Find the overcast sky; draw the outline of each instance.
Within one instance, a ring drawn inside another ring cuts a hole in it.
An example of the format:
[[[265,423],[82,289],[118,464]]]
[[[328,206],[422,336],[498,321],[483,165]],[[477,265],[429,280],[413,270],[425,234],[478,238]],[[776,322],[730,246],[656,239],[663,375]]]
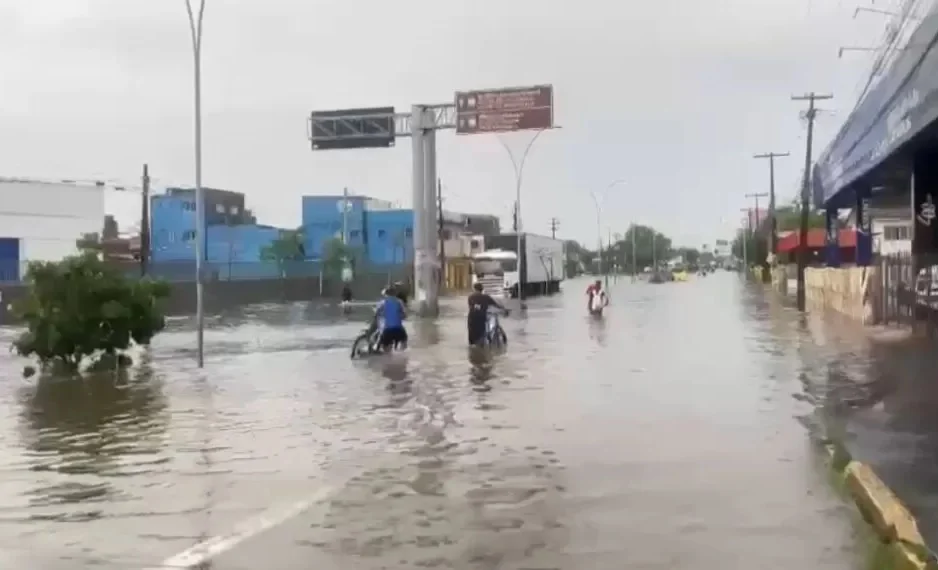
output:
[[[817,124],[819,152],[850,111],[873,55],[850,51],[838,60],[838,46],[877,46],[888,17],[867,13],[853,19],[855,8],[872,0],[649,0],[642,2],[531,0],[356,0],[207,0],[203,47],[204,185],[244,192],[262,223],[298,226],[301,195],[337,193],[342,189],[410,204],[410,140],[392,149],[311,152],[306,137],[306,115],[312,110],[391,105],[403,110],[413,103],[450,102],[455,90],[550,83],[555,87],[555,122],[564,128],[544,133],[534,145],[524,170],[523,217],[526,230],[547,233],[551,216],[560,218],[561,235],[592,245],[596,242],[596,215],[590,192],[600,193],[613,179],[626,181],[604,195],[602,231],[624,232],[631,220],[655,226],[681,244],[697,246],[733,234],[748,192],[768,190],[768,164],[750,158],[756,151],[792,151],[776,170],[780,199],[791,198],[800,181],[804,149],[803,103],[790,102],[790,94],[812,90],[835,93]],[[103,178],[134,184],[145,161],[158,184],[193,184],[192,56],[184,0],[0,0],[0,176]],[[447,209],[500,214],[507,225],[514,193],[514,173],[505,150],[494,135],[456,136],[448,131],[438,137],[439,168]],[[125,221],[137,213],[132,196],[112,197],[108,206]],[[533,133],[501,135],[519,154]],[[900,0],[876,0],[876,9],[894,9]]]

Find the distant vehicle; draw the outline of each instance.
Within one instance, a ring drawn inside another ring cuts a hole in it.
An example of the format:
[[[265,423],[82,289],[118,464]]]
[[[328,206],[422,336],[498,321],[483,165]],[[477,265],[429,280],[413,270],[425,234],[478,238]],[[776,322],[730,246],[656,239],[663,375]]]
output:
[[[485,246],[484,250],[473,255],[473,283],[481,282],[486,293],[495,296],[518,298],[521,275],[519,269],[524,271],[525,296],[558,293],[565,274],[565,262],[564,241],[553,238],[522,232],[522,254],[520,264],[517,253],[517,234],[503,234],[484,237]]]

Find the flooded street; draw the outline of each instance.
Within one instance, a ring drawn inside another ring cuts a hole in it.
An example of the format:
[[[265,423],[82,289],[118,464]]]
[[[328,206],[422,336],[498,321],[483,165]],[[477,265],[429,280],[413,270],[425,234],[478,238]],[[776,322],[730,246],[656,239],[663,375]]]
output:
[[[507,353],[472,359],[465,347],[464,308],[459,300],[448,301],[438,323],[410,323],[412,347],[407,353],[365,361],[349,361],[348,347],[365,322],[304,305],[259,308],[214,319],[206,335],[206,369],[195,369],[194,335],[189,321],[174,322],[124,380],[96,378],[80,384],[20,380],[21,363],[3,353],[0,363],[0,568],[37,570],[157,568],[161,565],[231,570],[431,568],[448,569],[857,569],[863,565],[849,507],[836,496],[808,432],[833,417],[844,432],[856,433],[853,411],[841,413],[830,386],[846,355],[863,364],[842,374],[869,374],[871,349],[865,341],[805,326],[793,312],[728,272],[686,282],[653,285],[622,280],[611,287],[612,306],[602,321],[585,316],[585,281],[566,282],[563,295],[531,301],[526,317],[514,313],[501,321],[510,339]],[[0,344],[7,344],[13,331],[2,331]]]

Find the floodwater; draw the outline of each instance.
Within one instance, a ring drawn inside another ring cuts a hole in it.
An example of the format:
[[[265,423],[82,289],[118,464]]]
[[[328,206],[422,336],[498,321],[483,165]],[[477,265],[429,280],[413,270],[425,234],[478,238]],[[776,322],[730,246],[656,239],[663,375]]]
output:
[[[850,569],[862,567],[851,511],[834,493],[810,434],[829,422],[831,367],[844,354],[866,358],[861,341],[823,341],[791,311],[731,273],[720,273],[685,283],[633,284],[625,279],[611,287],[612,306],[602,321],[585,316],[584,282],[568,282],[562,295],[531,301],[527,314],[502,319],[510,342],[506,353],[481,357],[466,351],[462,303],[447,304],[439,322],[411,323],[412,346],[409,352],[365,361],[350,361],[347,348],[365,320],[303,305],[260,307],[211,319],[206,336],[206,369],[195,369],[191,322],[176,320],[124,378],[96,377],[81,383],[20,380],[21,363],[3,355],[0,366],[0,562],[3,569],[156,568],[165,565],[223,570],[324,568],[369,570],[382,568],[491,569]],[[12,331],[0,332],[0,344],[10,341]]]

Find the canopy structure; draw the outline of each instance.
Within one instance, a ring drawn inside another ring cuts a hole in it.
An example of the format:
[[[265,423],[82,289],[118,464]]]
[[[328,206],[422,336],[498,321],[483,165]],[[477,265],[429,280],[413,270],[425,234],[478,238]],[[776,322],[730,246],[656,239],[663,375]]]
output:
[[[880,80],[870,89],[844,123],[834,140],[822,153],[815,166],[813,176],[814,203],[818,207],[852,207],[855,202],[856,190],[864,186],[871,189],[882,184],[894,168],[891,160],[911,149],[908,143],[934,126],[938,117],[938,11],[934,5],[915,30],[904,47],[898,47],[898,55]]]
[[[782,233],[780,235],[777,249],[779,253],[789,253],[797,250],[800,244],[800,232],[796,231]],[[826,246],[826,234],[824,229],[813,228],[808,231],[807,244],[809,249],[818,249]],[[838,233],[838,242],[840,248],[851,248],[856,247],[857,242],[855,230],[849,229],[840,229]]]

